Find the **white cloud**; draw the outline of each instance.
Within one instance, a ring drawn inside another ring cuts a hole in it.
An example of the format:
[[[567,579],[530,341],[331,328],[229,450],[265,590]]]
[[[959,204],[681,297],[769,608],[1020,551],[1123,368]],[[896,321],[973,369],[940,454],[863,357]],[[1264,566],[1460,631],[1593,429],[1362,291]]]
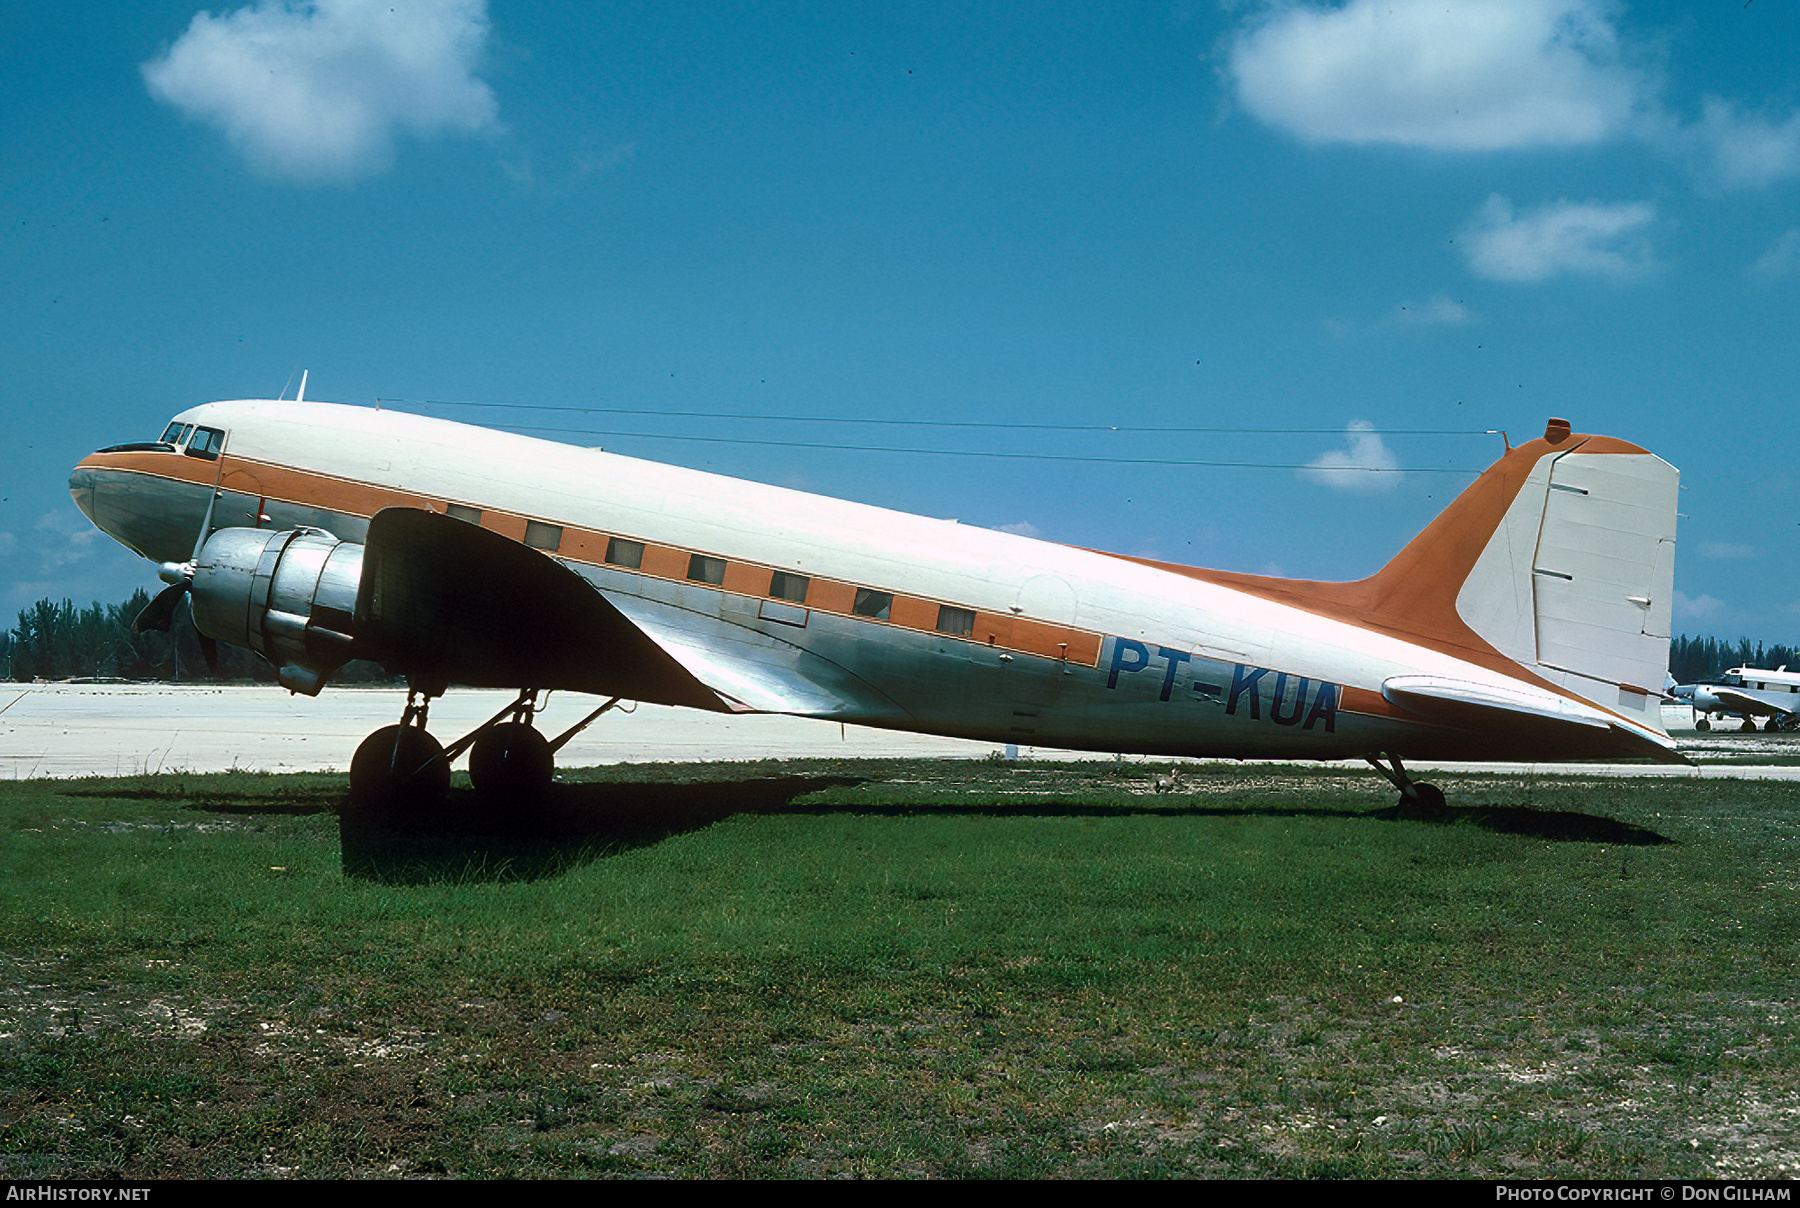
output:
[[[488,34],[485,0],[263,0],[220,17],[201,11],[165,54],[141,67],[151,95],[197,121],[219,128],[259,174],[306,182],[347,180],[381,171],[392,162],[396,135],[471,134],[496,127],[497,106],[489,86],[475,75]]]
[[[1716,559],[1747,559],[1757,556],[1756,548],[1747,544],[1710,542],[1699,544],[1699,552],[1706,557]]]
[[[1732,103],[1712,96],[1704,100],[1702,120],[1676,135],[1694,148],[1710,182],[1723,189],[1755,187],[1800,174],[1800,112],[1780,122],[1741,114]]]
[[[1640,75],[1624,65],[1612,19],[1615,5],[1598,0],[1351,0],[1340,7],[1280,5],[1238,35],[1230,50],[1230,70],[1240,104],[1257,119],[1312,143],[1391,144],[1436,150],[1467,151],[1590,144],[1616,135],[1628,124],[1646,87]]]
[[[101,541],[103,534],[78,512],[59,510],[42,514],[34,526],[39,567],[42,572],[58,571],[82,561],[98,551],[107,548],[108,544]]]
[[[1315,459],[1299,472],[1303,478],[1335,489],[1367,494],[1383,492],[1391,489],[1399,482],[1398,461],[1368,422],[1357,420],[1348,425],[1348,450],[1331,450]]]
[[[1478,276],[1498,281],[1537,282],[1562,273],[1628,279],[1643,275],[1654,266],[1645,230],[1655,218],[1655,208],[1648,202],[1610,204],[1561,200],[1516,216],[1507,197],[1492,195],[1460,237],[1468,265]]]
[[[1687,164],[1704,189],[1726,190],[1756,187],[1800,175],[1800,111],[1768,117],[1742,111],[1732,99],[1704,97],[1699,119],[1688,121],[1668,110],[1657,74],[1637,67],[1660,57],[1657,47],[1627,44],[1616,26],[1622,3],[1602,0],[1264,0],[1259,15],[1246,20],[1229,42],[1227,75],[1242,108],[1258,120],[1313,144],[1396,145],[1450,153],[1585,146],[1622,138],[1641,142]]]
[[[1041,531],[1027,520],[1014,523],[995,526],[997,531],[1037,539],[1042,537]]]
[[[1791,228],[1778,238],[1762,256],[1750,266],[1748,271],[1753,275],[1771,279],[1790,277],[1800,274],[1800,228]]]
[[[1706,621],[1718,618],[1726,609],[1725,602],[1706,594],[1692,599],[1677,589],[1673,594],[1673,614],[1676,619],[1687,621]]]

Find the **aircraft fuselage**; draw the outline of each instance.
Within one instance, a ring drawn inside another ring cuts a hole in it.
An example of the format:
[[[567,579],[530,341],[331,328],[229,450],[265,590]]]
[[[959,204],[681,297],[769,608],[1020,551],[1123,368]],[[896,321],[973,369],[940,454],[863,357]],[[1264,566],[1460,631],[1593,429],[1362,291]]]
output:
[[[1163,755],[1341,758],[1380,752],[1411,758],[1604,758],[1669,750],[1644,690],[1624,681],[1578,692],[1504,656],[1479,636],[1408,635],[1382,613],[1361,624],[1349,605],[1310,607],[1297,585],[1166,568],[1122,557],[446,421],[330,404],[249,401],[205,404],[180,413],[175,424],[222,434],[223,455],[196,456],[177,446],[124,446],[92,455],[73,471],[71,491],[92,522],[154,563],[189,558],[211,502],[210,529],[322,529],[344,542],[362,542],[382,508],[446,513],[538,550],[579,576],[718,695],[725,708],[787,713],[1000,742]],[[1408,678],[1434,692],[1455,684],[1484,720],[1473,726],[1396,703]],[[1518,730],[1490,702],[1529,698],[1532,714]],[[1572,724],[1538,724],[1553,711]],[[531,616],[506,621],[529,630]]]

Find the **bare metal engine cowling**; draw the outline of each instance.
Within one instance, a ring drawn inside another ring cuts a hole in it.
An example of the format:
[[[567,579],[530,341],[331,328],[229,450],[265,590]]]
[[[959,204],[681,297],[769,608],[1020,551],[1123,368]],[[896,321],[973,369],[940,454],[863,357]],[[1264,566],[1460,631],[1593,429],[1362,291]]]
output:
[[[309,528],[281,531],[226,527],[208,538],[194,564],[190,598],[195,624],[208,637],[255,651],[278,669],[277,681],[292,691],[315,696],[331,672],[356,655],[353,617],[363,569],[364,545],[341,541],[325,531]]]

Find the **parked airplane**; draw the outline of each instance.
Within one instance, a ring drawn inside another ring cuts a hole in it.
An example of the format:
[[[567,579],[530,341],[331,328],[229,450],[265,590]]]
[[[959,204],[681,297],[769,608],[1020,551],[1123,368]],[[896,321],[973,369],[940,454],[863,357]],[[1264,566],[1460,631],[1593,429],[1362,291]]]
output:
[[[1789,672],[1785,665],[1773,671],[1746,667],[1731,668],[1717,681],[1673,686],[1668,693],[1677,699],[1686,701],[1693,707],[1696,730],[1710,731],[1714,718],[1741,717],[1744,731],[1755,730],[1758,716],[1764,719],[1763,730],[1800,730],[1800,672]]]
[[[1367,760],[1400,789],[1405,809],[1441,808],[1441,792],[1408,776],[1403,759],[1531,760],[1644,758],[1682,762],[1660,724],[1672,591],[1677,471],[1640,447],[1550,421],[1544,437],[1510,450],[1379,572],[1355,583],[1284,580],[1097,552],[405,413],[317,403],[237,401],[199,405],[176,416],[158,441],[105,448],[79,463],[69,485],[94,524],[154,563],[170,585],[139,618],[141,628],[165,627],[184,593],[201,634],[260,653],[290,690],[313,695],[348,658],[374,658],[409,679],[402,719],[365,739],[351,764],[352,799],[381,808],[420,807],[443,795],[450,761],[468,749],[475,786],[504,794],[543,789],[559,745],[531,725],[538,693],[560,688],[610,697],[582,726],[621,698],[725,712],[774,712],[991,741],[1153,755]],[[514,704],[446,750],[426,730],[428,704],[452,683],[518,689]]]

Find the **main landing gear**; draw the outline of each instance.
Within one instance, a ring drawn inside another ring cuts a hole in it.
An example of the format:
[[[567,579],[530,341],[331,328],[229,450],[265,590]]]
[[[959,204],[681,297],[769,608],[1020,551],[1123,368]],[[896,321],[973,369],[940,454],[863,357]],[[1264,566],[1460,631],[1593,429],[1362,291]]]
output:
[[[1760,728],[1764,732],[1792,732],[1800,729],[1800,713],[1787,713],[1770,716],[1764,719]],[[1696,731],[1707,732],[1714,728],[1711,716],[1697,714],[1694,723]],[[1748,733],[1757,731],[1759,727],[1755,717],[1744,716],[1737,732]]]
[[[426,730],[431,694],[411,687],[400,724],[377,729],[360,744],[352,760],[350,775],[352,805],[363,816],[419,816],[442,804],[449,788],[450,764],[467,750],[471,781],[479,795],[495,801],[528,801],[545,795],[552,781],[555,752],[619,702],[613,697],[553,740],[546,738],[533,724],[539,704],[537,688],[522,689],[518,698],[480,726],[445,748]]]
[[[1399,756],[1386,756],[1392,763],[1391,768],[1382,764],[1380,754],[1364,756],[1371,765],[1400,790],[1401,795],[1398,804],[1398,816],[1405,819],[1436,820],[1446,816],[1448,808],[1442,791],[1433,783],[1413,781],[1405,771]]]

